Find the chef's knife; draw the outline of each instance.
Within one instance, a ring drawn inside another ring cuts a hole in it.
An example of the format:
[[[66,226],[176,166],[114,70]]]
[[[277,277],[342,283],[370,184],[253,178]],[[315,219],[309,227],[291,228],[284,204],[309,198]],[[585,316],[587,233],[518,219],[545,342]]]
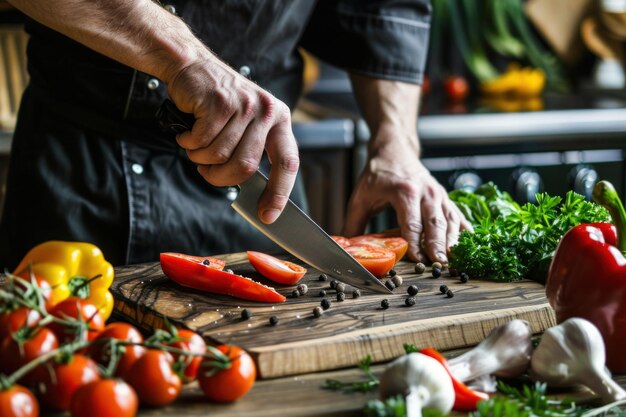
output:
[[[352,286],[381,293],[390,293],[389,289],[385,286],[329,236],[326,232],[304,213],[299,207],[289,200],[282,213],[274,223],[268,224],[262,223],[258,217],[258,201],[267,184],[267,179],[259,170],[239,186],[240,191],[236,199],[231,206],[250,223],[274,242],[291,254],[322,272],[330,275]],[[190,130],[195,120],[192,114],[181,112],[170,100],[166,100],[159,109],[157,113],[157,119],[164,130],[173,133],[180,133]]]

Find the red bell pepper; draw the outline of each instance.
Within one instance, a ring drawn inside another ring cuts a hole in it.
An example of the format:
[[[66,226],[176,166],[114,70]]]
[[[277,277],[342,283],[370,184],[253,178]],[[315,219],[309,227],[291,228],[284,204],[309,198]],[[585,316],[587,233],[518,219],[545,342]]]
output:
[[[571,229],[563,237],[558,245],[550,266],[546,283],[546,294],[550,304],[555,310],[557,322],[560,323],[571,317],[582,317],[596,325],[603,337],[606,348],[607,365],[612,372],[626,372],[626,356],[623,351],[626,346],[626,257],[626,213],[617,193],[611,184],[602,180],[595,187],[593,193],[594,200],[608,209],[616,226],[606,223],[582,224]]]
[[[160,253],[161,268],[166,276],[180,285],[203,291],[220,294],[224,294],[243,299],[256,301],[274,303],[283,302],[287,299],[272,288],[242,276],[219,269],[219,263],[203,262],[206,258],[189,256],[177,253]]]
[[[419,352],[436,360],[443,365],[452,381],[455,394],[455,401],[453,407],[454,410],[461,411],[476,411],[478,402],[489,398],[488,394],[478,391],[473,390],[463,383],[454,377],[449,368],[446,358],[433,348],[426,348],[419,351]]]

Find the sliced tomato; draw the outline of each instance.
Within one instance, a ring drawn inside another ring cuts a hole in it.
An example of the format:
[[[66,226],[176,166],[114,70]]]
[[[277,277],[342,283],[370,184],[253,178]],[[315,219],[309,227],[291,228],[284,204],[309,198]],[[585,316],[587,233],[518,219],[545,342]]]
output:
[[[204,256],[204,257],[188,255],[180,253],[172,253],[170,252],[165,255],[174,258],[180,258],[181,260],[185,260],[192,263],[199,263],[210,268],[218,270],[223,270],[225,266],[225,261],[220,259],[208,256]]]
[[[160,260],[161,266],[165,275],[178,284],[198,290],[227,295],[248,300],[274,303],[283,302],[287,299],[272,288],[246,277],[216,269],[197,261],[194,257],[173,253],[160,253]]]
[[[342,247],[344,248],[348,246],[350,246],[350,239],[347,238],[342,236],[332,235],[331,237]]]
[[[373,246],[363,245],[350,245],[344,249],[376,277],[381,277],[387,274],[388,272],[394,265],[396,256],[394,252],[388,249]]]
[[[297,264],[279,259],[275,257],[264,253],[252,251],[247,251],[247,257],[254,268],[263,276],[277,283],[292,285],[299,281],[304,275],[306,273],[307,269]]]
[[[383,233],[379,233],[375,234],[368,234],[354,237],[349,240],[352,245],[366,245],[380,247],[391,250],[396,254],[396,261],[401,260],[408,250],[408,243],[404,238],[397,236],[393,236]]]

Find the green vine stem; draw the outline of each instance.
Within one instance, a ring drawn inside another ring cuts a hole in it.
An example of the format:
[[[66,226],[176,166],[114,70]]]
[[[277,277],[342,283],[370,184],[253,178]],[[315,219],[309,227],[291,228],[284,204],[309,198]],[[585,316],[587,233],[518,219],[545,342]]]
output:
[[[592,195],[594,200],[608,210],[615,225],[617,230],[617,248],[626,256],[626,212],[617,192],[611,183],[607,181],[599,181],[595,186]]]

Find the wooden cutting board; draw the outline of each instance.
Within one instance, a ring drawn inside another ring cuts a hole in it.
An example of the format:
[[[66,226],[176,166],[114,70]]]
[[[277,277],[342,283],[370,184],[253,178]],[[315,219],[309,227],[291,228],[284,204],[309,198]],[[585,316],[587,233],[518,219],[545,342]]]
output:
[[[226,296],[208,294],[178,286],[164,276],[158,263],[141,264],[116,268],[116,278],[111,288],[116,300],[115,309],[117,314],[147,330],[163,327],[165,318],[176,324],[183,325],[201,333],[210,342],[236,344],[251,352],[257,363],[261,378],[271,378],[354,366],[368,354],[376,362],[388,361],[402,354],[404,342],[422,347],[432,346],[443,350],[472,346],[483,340],[494,327],[516,318],[527,320],[535,334],[556,324],[554,314],[547,302],[542,285],[529,281],[509,283],[474,280],[464,283],[445,272],[436,280],[428,270],[420,275],[414,274],[414,263],[400,262],[394,268],[405,282],[389,296],[362,291],[361,297],[352,299],[352,288],[348,287],[345,301],[337,302],[335,291],[330,289],[330,281],[322,282],[318,279],[320,273],[311,269],[300,282],[308,285],[309,291],[304,297],[288,298],[295,286],[274,286],[289,299],[284,303],[273,305],[245,301]],[[244,253],[220,256],[234,272],[273,285],[255,272]],[[321,301],[319,293],[323,288],[332,304],[322,317],[314,319],[312,311]],[[406,307],[407,287],[413,283],[420,289],[414,306]],[[455,293],[451,299],[439,291],[443,283]],[[249,320],[242,319],[241,312],[245,307],[253,314]],[[280,318],[276,327],[268,324],[271,316]],[[381,301],[387,298],[391,307],[382,310]],[[283,255],[283,259],[296,260]]]

